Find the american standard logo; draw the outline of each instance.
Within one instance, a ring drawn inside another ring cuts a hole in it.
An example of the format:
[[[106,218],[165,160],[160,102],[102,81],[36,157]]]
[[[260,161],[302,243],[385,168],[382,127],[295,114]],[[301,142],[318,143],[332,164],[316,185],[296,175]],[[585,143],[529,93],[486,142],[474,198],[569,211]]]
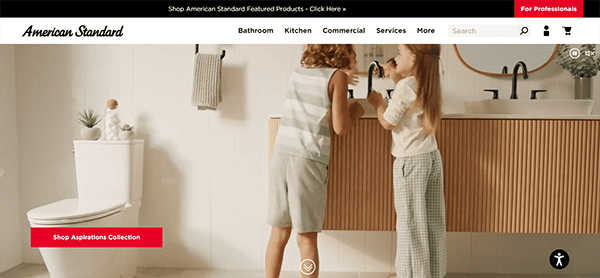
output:
[[[123,37],[123,31],[124,25],[119,29],[108,29],[108,26],[105,26],[104,29],[88,29],[85,25],[81,25],[77,31],[72,30],[68,29],[59,29],[55,28],[51,29],[34,29],[33,25],[30,25],[25,31],[21,37],[70,37],[74,36],[79,37]]]

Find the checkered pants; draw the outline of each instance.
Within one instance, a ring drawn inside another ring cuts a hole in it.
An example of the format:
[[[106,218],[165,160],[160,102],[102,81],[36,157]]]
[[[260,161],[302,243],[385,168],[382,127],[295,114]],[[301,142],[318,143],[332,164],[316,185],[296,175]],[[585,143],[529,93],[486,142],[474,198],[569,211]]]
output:
[[[397,222],[396,226],[397,234],[396,273],[399,278],[407,277],[428,278],[444,277],[446,273],[447,255],[446,244],[445,211],[442,162],[439,150],[433,152],[406,157],[398,157],[394,162],[393,169],[395,204],[397,216]]]

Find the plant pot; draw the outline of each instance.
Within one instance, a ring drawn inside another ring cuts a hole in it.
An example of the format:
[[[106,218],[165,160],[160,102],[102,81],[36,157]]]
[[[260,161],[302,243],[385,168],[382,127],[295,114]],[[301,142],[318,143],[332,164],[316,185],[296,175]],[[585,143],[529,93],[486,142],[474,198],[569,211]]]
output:
[[[119,134],[119,138],[122,140],[132,140],[134,138],[135,134],[133,131],[120,131]]]
[[[574,82],[575,80],[575,99],[593,99],[592,92],[592,86],[591,77],[575,77]]]
[[[81,138],[84,140],[98,140],[101,136],[101,130],[98,128],[93,128],[85,127],[80,130],[80,132]]]

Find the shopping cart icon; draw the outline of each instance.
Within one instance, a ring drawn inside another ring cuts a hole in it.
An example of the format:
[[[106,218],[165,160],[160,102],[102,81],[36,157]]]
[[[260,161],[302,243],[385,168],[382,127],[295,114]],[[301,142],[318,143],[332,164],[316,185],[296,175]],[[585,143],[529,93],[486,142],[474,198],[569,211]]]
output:
[[[571,28],[573,27],[569,27],[563,26],[563,27],[565,30],[565,35],[571,35]]]

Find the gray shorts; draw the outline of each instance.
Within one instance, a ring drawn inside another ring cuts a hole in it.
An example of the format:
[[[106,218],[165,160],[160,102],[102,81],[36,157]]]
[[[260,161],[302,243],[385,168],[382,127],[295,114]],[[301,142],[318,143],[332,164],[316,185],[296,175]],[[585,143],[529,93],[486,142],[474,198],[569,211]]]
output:
[[[272,226],[279,227],[290,227],[298,233],[317,232],[322,232],[325,210],[327,195],[328,165],[309,159],[275,151],[273,154],[270,169],[268,195],[268,208],[267,223]]]

